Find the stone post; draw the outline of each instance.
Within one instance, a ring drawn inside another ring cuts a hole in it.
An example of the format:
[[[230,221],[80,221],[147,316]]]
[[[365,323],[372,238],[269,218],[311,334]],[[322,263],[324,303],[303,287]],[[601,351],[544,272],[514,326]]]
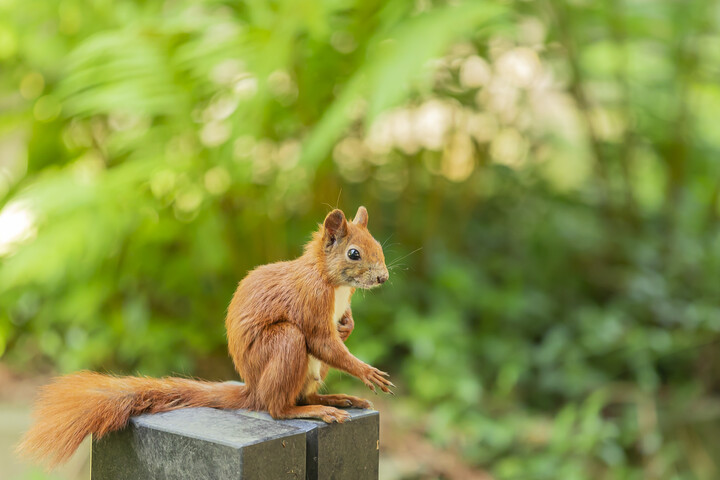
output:
[[[379,413],[373,410],[347,409],[353,418],[343,424],[332,424],[311,420],[273,420],[268,414],[259,412],[220,410],[208,408],[187,408],[168,412],[133,417],[126,428],[92,443],[92,480],[146,480],[207,479],[227,480],[334,479],[378,479],[379,443]]]

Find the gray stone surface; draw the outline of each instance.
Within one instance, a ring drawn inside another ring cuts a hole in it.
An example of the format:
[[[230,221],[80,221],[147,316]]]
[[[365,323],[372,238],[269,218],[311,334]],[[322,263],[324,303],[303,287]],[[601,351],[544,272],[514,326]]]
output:
[[[247,480],[301,479],[305,477],[306,448],[306,435],[300,429],[271,421],[239,415],[235,412],[203,408],[192,408],[132,418],[127,429],[109,435],[93,443],[92,454],[92,479],[97,480],[146,479],[219,479]]]
[[[356,479],[369,480],[378,478],[379,452],[379,413],[373,410],[345,409],[351,416],[351,420],[341,424],[330,424],[317,420],[280,420],[274,422],[284,425],[294,426],[306,433],[306,450],[307,454],[306,469],[308,480],[345,479]],[[273,421],[269,414],[261,412],[238,411],[238,414],[264,420]]]
[[[347,409],[352,419],[342,424],[332,424],[311,420],[273,420],[267,413],[261,412],[219,410],[207,408],[190,408],[132,418],[127,428],[92,443],[92,480],[145,479],[269,479],[377,479],[379,456],[379,413],[373,410]]]

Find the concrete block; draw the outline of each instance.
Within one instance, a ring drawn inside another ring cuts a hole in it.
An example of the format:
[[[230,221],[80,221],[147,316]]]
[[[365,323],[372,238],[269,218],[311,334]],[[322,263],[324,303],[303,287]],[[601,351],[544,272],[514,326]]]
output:
[[[330,424],[317,420],[278,420],[278,424],[293,426],[306,433],[306,450],[307,454],[306,469],[308,480],[348,479],[367,480],[377,480],[379,473],[379,412],[372,410],[351,408],[347,410],[352,419],[342,424]],[[268,413],[260,412],[252,412],[240,410],[240,414],[263,420],[272,420]]]
[[[306,434],[298,428],[276,422],[241,415],[233,411],[225,411],[208,408],[190,408],[149,415],[144,415],[132,418],[127,428],[92,443],[92,480],[114,480],[129,479],[166,480],[185,479],[250,480],[305,479],[306,447]]]
[[[379,413],[373,410],[347,409],[352,418],[343,424],[327,424],[318,420],[274,420],[267,413],[241,410],[220,410],[208,408],[187,408],[169,412],[133,417],[126,428],[92,443],[92,480],[150,479],[165,480],[188,479],[278,480],[287,479],[332,480],[374,480],[378,479],[379,451]]]

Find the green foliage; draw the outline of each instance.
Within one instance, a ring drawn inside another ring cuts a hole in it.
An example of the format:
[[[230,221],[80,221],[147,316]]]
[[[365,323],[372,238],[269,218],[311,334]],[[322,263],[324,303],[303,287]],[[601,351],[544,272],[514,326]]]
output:
[[[357,327],[348,343],[353,353],[392,373],[401,395],[397,400],[432,442],[461,450],[469,462],[502,479],[717,478],[717,343],[720,339],[719,134],[716,111],[720,111],[718,6],[711,1],[669,2],[474,2],[406,1],[142,2],[3,0],[0,9],[0,359],[21,369],[70,371],[85,368],[159,375],[175,372],[221,377],[229,373],[222,317],[237,282],[253,266],[296,256],[331,204],[352,212],[361,203],[370,211],[370,229],[385,246],[392,279],[382,290],[356,294],[353,304]]]

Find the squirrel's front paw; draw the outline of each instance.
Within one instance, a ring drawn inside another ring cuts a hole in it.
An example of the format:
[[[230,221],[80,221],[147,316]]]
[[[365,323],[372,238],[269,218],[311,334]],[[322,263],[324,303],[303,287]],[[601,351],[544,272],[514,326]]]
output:
[[[352,332],[354,328],[354,321],[351,316],[345,315],[339,321],[337,325],[337,329],[343,342],[346,341],[349,336]]]
[[[388,387],[396,387],[388,378],[388,373],[379,370],[367,364],[366,367],[360,378],[366,386],[376,393],[375,385],[377,385],[380,389],[386,393],[395,394]]]

